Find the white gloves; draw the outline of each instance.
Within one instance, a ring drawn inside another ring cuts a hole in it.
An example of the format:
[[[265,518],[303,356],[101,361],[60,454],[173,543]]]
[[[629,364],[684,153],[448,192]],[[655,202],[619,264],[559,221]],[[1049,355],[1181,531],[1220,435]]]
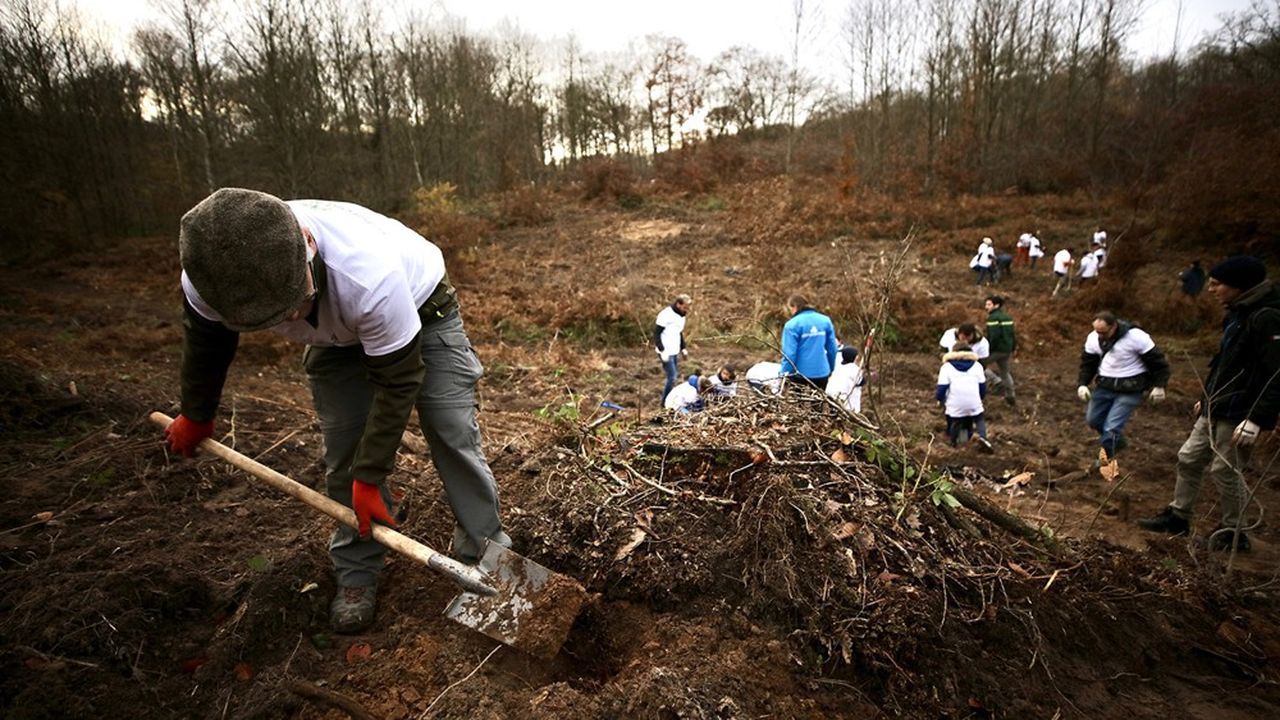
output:
[[[1253,422],[1246,419],[1239,424],[1233,431],[1232,442],[1238,446],[1245,447],[1252,445],[1257,439],[1261,430],[1260,426]]]
[[[1086,402],[1090,400],[1091,396],[1091,392],[1088,386],[1082,385],[1077,388],[1077,395],[1080,400]]]
[[[1158,403],[1164,401],[1166,395],[1164,387],[1153,387],[1148,396],[1151,403]]]

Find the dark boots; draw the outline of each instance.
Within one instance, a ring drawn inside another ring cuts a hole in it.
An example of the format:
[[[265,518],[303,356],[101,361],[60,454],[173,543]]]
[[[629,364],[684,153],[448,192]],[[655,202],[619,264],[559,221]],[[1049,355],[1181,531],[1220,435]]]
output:
[[[1136,520],[1137,525],[1145,530],[1165,533],[1171,535],[1184,535],[1190,532],[1190,523],[1185,519],[1175,514],[1172,508],[1167,507],[1155,516]]]

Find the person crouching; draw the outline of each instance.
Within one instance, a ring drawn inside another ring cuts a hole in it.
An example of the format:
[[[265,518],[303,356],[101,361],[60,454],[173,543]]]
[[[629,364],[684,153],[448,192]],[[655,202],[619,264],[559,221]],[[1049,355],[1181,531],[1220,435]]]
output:
[[[667,396],[664,402],[664,407],[678,414],[686,414],[703,410],[705,405],[704,399],[712,386],[709,378],[705,376],[690,375],[686,382],[676,385]]]

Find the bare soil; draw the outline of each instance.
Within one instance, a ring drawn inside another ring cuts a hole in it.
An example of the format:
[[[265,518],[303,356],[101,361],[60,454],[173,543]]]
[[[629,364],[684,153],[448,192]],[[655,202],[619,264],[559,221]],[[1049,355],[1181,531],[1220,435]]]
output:
[[[1033,222],[1046,238],[1084,238],[1096,211],[1079,198],[961,199],[894,212],[872,204],[834,214],[824,187],[770,181],[722,190],[722,201],[654,197],[636,212],[559,200],[551,223],[502,230],[474,245],[446,248],[469,330],[487,369],[480,420],[517,552],[580,581],[590,594],[562,650],[548,661],[498,644],[441,616],[456,588],[408,559],[392,558],[373,631],[348,638],[328,631],[330,522],[217,460],[167,457],[148,411],[175,413],[181,337],[177,258],[172,238],[142,238],[37,266],[0,270],[0,615],[0,713],[7,717],[385,718],[1108,717],[1267,718],[1280,716],[1277,533],[1264,515],[1249,553],[1228,557],[1137,530],[1132,520],[1164,506],[1203,366],[1216,343],[1212,306],[1177,303],[1173,277],[1189,258],[1147,235],[1123,289],[1105,284],[1054,300],[1047,268],[1016,274],[1000,287],[1020,328],[1017,406],[988,402],[994,455],[946,447],[932,391],[939,361],[933,343],[947,326],[983,318],[966,257],[982,235],[1011,239]],[[689,371],[770,358],[785,295],[800,288],[833,313],[844,336],[858,338],[857,300],[912,226],[911,268],[896,290],[894,344],[876,350],[867,402],[882,429],[875,434],[814,404],[746,398],[679,421],[660,413],[661,370],[646,342],[654,314],[674,292],[694,294]],[[1167,403],[1138,409],[1116,481],[1085,472],[1097,448],[1074,395],[1076,363],[1091,311],[1125,293],[1175,363]],[[216,430],[221,441],[301,482],[321,487],[320,441],[296,346],[261,333],[243,338]],[[405,533],[445,548],[453,525],[429,457],[405,447],[393,478]],[[923,467],[1036,528],[1045,541],[1022,538],[902,477],[904,466]],[[1274,434],[1255,454],[1256,515],[1279,499]],[[1206,488],[1196,529],[1214,527],[1214,490]],[[1035,477],[1012,489],[1002,481],[1027,471]],[[604,399],[628,408],[607,419]]]

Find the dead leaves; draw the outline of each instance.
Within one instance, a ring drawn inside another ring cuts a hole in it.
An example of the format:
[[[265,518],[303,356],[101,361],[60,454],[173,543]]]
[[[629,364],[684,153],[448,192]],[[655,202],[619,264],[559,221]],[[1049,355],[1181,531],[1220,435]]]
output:
[[[838,541],[854,536],[862,526],[852,522],[845,522],[834,531],[832,533],[832,539]]]
[[[647,509],[635,515],[637,526],[632,532],[630,539],[615,553],[615,561],[623,560],[633,552],[639,545],[643,543],[650,533],[653,516],[652,511]]]
[[[372,656],[372,647],[366,643],[354,643],[348,647],[345,653],[345,660],[348,665],[367,660]]]
[[[1035,472],[1025,471],[1010,478],[1005,484],[1006,487],[1013,487],[1017,486],[1024,487],[1030,484],[1030,483],[1035,477]]]
[[[1105,449],[1100,448],[1098,457],[1099,465],[1099,472],[1104,479],[1108,482],[1112,482],[1118,477],[1120,473],[1117,460],[1113,459],[1109,459]]]
[[[644,528],[636,527],[633,531],[630,539],[619,549],[615,555],[615,561],[619,561],[624,559],[632,553],[647,537],[647,532]]]

